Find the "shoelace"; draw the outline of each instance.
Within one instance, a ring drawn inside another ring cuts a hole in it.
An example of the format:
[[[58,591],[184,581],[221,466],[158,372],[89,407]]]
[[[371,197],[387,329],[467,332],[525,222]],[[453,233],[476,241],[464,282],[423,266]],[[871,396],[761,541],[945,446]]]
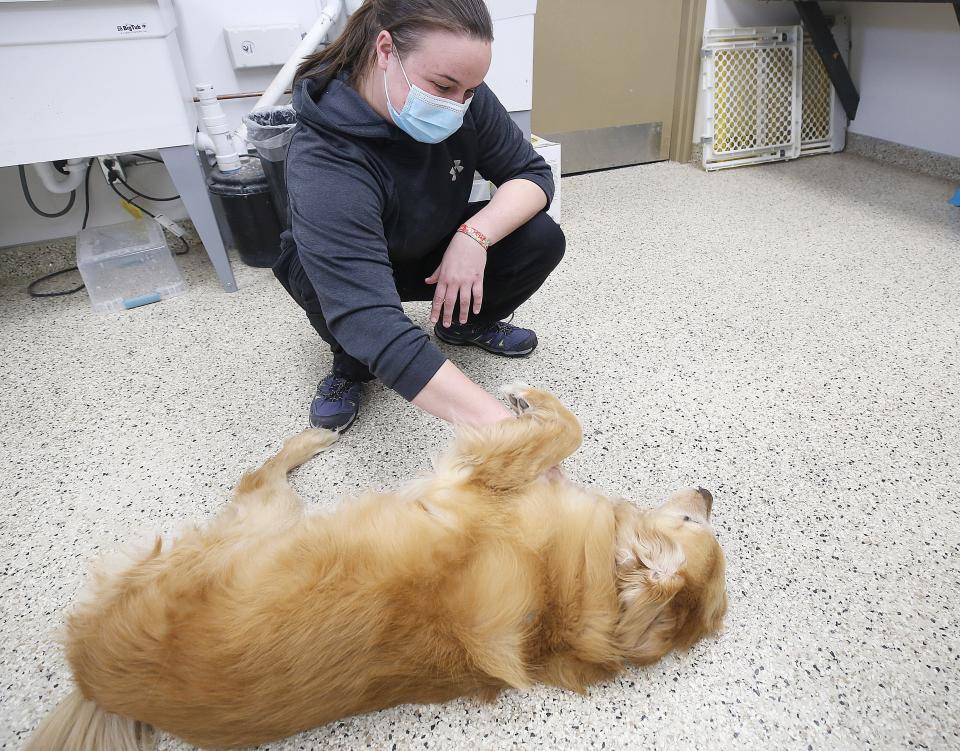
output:
[[[331,400],[337,400],[342,397],[345,392],[350,388],[352,382],[343,378],[335,378],[329,386],[324,388],[325,384],[321,384],[321,388],[317,391],[325,398]]]
[[[493,325],[497,333],[508,334],[517,329],[518,327],[511,325],[510,321],[513,321],[514,314],[511,314],[506,321],[496,321]]]

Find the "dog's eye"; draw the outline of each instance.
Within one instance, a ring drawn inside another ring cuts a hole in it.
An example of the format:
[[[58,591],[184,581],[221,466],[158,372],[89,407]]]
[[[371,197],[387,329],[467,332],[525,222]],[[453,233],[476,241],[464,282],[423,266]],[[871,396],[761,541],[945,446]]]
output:
[[[691,517],[687,515],[686,514],[683,518],[683,521],[686,522],[691,521]]]

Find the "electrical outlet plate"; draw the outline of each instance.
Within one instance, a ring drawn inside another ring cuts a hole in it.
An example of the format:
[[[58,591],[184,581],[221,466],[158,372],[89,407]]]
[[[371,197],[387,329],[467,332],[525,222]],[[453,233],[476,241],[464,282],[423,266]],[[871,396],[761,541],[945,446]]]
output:
[[[98,163],[108,184],[112,183],[116,181],[116,176],[125,181],[126,177],[123,167],[117,155],[104,155],[98,157]]]
[[[224,29],[225,38],[234,69],[283,65],[293,52],[301,40],[303,33],[298,23],[255,27],[228,27]]]

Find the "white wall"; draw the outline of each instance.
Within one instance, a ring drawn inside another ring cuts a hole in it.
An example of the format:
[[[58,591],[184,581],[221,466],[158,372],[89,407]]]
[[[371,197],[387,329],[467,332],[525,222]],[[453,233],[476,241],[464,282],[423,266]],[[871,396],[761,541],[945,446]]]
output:
[[[828,3],[823,6],[826,13],[842,13],[850,18],[851,41],[850,64],[851,74],[861,96],[857,117],[849,126],[849,131],[960,158],[960,24],[951,5],[931,3]]]
[[[763,2],[759,0],[708,0],[705,16],[704,29],[717,28],[782,25],[793,25],[798,23],[798,16],[792,4],[788,2]]]
[[[951,5],[932,3],[854,3],[830,2],[822,5],[826,15],[841,14],[849,17],[851,34],[850,71],[861,97],[857,117],[849,126],[850,131],[922,149],[960,157],[960,45],[960,26]],[[799,23],[798,17],[791,3],[753,0],[708,0],[704,28],[790,24]],[[698,100],[694,142],[698,142],[703,128],[701,104]]]

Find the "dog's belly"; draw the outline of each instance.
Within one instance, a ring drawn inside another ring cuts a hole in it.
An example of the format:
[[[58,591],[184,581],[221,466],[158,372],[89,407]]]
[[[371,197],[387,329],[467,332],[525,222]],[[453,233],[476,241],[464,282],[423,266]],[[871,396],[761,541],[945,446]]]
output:
[[[316,621],[311,629],[278,614],[274,619],[261,619],[254,628],[237,633],[220,618],[198,616],[195,626],[180,629],[177,638],[160,649],[144,646],[154,638],[147,632],[135,635],[113,659],[95,644],[86,644],[76,664],[75,677],[86,695],[105,710],[143,721],[204,748],[250,746],[271,741],[345,717],[405,703],[440,702],[482,690],[492,684],[478,675],[458,646],[425,625],[398,618],[376,624],[337,612]],[[430,657],[422,647],[428,643],[434,648]]]
[[[176,549],[157,565],[155,578],[71,620],[70,662],[83,693],[108,711],[147,722],[204,748],[247,746],[274,740],[347,716],[405,703],[438,702],[469,694],[490,695],[505,686],[530,684],[525,641],[544,606],[542,547],[560,545],[564,557],[577,565],[583,560],[583,530],[598,497],[571,486],[543,482],[513,499],[511,517],[459,537],[458,519],[439,518],[425,506],[380,504],[374,518],[333,533],[324,520],[309,520],[286,538],[273,538],[263,550],[246,549],[213,565],[209,545],[203,542],[194,553]]]
[[[319,570],[274,553],[270,565],[219,580],[202,571],[202,558],[179,557],[176,565],[191,575],[181,581],[167,568],[147,587],[141,586],[103,607],[76,616],[71,623],[70,661],[82,693],[107,711],[137,719],[205,748],[248,746],[274,740],[348,716],[406,703],[431,703],[494,690],[504,683],[484,672],[465,651],[460,636],[464,623],[451,624],[450,598],[459,594],[469,599],[478,588],[465,584],[453,567],[441,579],[461,583],[453,590],[417,580],[424,572],[399,580],[368,560],[365,572],[350,562],[364,560],[355,552]],[[475,608],[479,603],[456,602],[457,609]],[[501,592],[493,591],[483,596],[504,599]],[[470,575],[489,579],[481,570]],[[516,581],[506,584],[516,592]]]

